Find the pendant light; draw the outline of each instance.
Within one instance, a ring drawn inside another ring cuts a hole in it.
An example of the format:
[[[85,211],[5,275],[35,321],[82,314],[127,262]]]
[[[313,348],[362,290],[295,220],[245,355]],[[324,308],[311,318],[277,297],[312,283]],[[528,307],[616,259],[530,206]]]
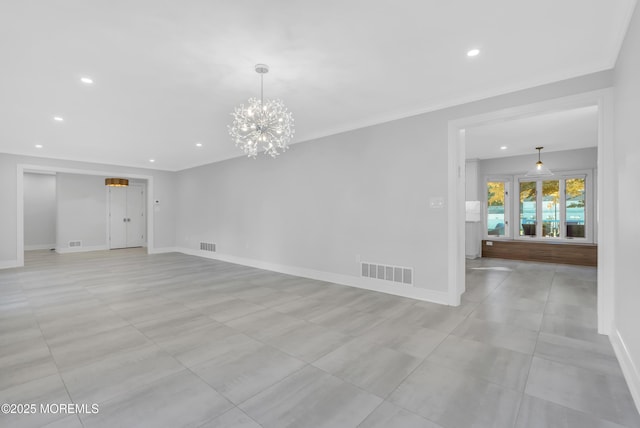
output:
[[[294,134],[294,119],[282,101],[278,99],[264,99],[263,92],[263,78],[270,68],[264,64],[257,64],[254,69],[260,76],[261,88],[260,99],[250,98],[247,105],[241,105],[235,109],[232,115],[234,119],[232,124],[228,128],[236,146],[243,150],[248,157],[255,157],[260,150],[274,158],[288,149],[288,145]]]
[[[538,150],[538,160],[535,165],[535,167],[526,173],[527,177],[550,176],[554,175],[543,163],[541,160],[541,151],[544,147],[540,146],[535,149]]]

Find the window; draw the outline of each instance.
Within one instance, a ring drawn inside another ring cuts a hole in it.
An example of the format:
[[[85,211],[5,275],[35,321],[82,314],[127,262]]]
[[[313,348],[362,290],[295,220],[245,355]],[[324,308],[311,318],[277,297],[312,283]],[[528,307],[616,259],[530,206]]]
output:
[[[520,182],[519,185],[520,189],[519,198],[519,216],[520,220],[519,223],[520,231],[519,236],[536,236],[537,212],[536,206],[537,194],[537,189],[536,182]]]
[[[592,242],[595,235],[595,225],[592,221],[593,203],[591,177],[592,171],[585,171],[566,173],[556,172],[555,176],[540,178],[522,177],[514,176],[498,178],[493,177],[486,180],[486,219],[485,224],[487,238],[497,238],[532,239],[548,241],[562,241],[579,240],[585,242]],[[516,197],[510,202],[509,194],[510,184],[514,183]]]
[[[586,178],[570,178],[565,181],[565,198],[566,220],[566,238],[586,238],[585,226],[586,208],[585,202]]]
[[[486,219],[487,235],[491,236],[502,237],[509,235],[509,205],[508,201],[509,191],[508,193],[509,182],[504,180],[487,181],[487,215]]]
[[[520,196],[518,211],[520,227],[519,237],[538,238],[545,240],[562,240],[581,239],[585,240],[588,236],[587,209],[587,181],[587,175],[568,175],[557,178],[533,180],[529,178],[519,180]]]

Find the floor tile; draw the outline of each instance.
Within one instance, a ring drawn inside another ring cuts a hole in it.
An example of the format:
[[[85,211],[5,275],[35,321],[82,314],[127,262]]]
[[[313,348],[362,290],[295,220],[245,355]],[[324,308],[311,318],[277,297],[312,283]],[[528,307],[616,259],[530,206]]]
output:
[[[622,426],[611,422],[599,419],[585,413],[577,411],[537,398],[525,394],[523,398],[515,428],[623,428]]]
[[[234,347],[227,353],[221,355],[192,367],[191,370],[235,404],[242,402],[301,368],[306,364],[302,361],[294,358],[272,347],[256,341],[251,341]]]
[[[148,255],[142,248],[61,255],[46,251],[25,252],[25,267],[0,271],[0,399],[32,402],[99,401],[100,415],[81,415],[84,426],[234,426],[356,427],[379,426],[463,428],[468,426],[527,427],[549,426],[566,428],[640,426],[633,403],[608,338],[597,334],[597,269],[496,259],[467,260],[466,289],[457,308],[176,253]],[[1,415],[0,426],[82,426],[78,415],[39,416],[27,419]]]
[[[441,426],[407,410],[401,408],[387,401],[385,401],[361,423],[357,428],[442,428]]]
[[[377,325],[360,336],[361,337],[387,347],[418,358],[424,358],[432,352],[445,338],[447,334],[434,330],[428,329],[412,323],[406,323],[401,320],[387,320]]]
[[[309,321],[325,326],[325,327],[337,330],[346,334],[356,336],[362,334],[368,330],[383,322],[385,319],[366,312],[360,312],[348,307],[336,307],[327,311],[320,315],[310,318]]]
[[[384,398],[391,392],[420,364],[421,360],[370,341],[359,338],[344,345],[313,363],[313,365],[374,394]]]
[[[382,399],[364,391],[325,372],[309,365],[238,406],[265,428],[287,428],[291,427],[304,428],[350,428],[355,427],[361,422],[381,403]]]
[[[193,366],[221,355],[231,353],[237,347],[241,347],[247,344],[256,342],[248,336],[226,326],[217,324],[204,326],[183,334],[160,339],[156,339],[156,343],[187,367],[193,367]]]
[[[100,405],[99,413],[91,415],[80,415],[85,428],[104,427],[111,428],[116,426],[129,427],[138,426],[143,421],[146,426],[174,428],[180,426],[197,426],[215,418],[234,406],[199,378],[187,370],[179,372],[138,389],[132,390]]]
[[[42,337],[36,337],[31,340],[18,342],[4,345],[0,347],[0,390],[36,379],[48,376],[58,372],[56,364],[50,353],[48,346]]]
[[[389,401],[401,407],[418,414],[447,428],[488,427],[500,428],[514,426],[520,401],[521,393],[501,387],[495,384],[426,361],[404,381],[389,397]]]
[[[213,420],[199,426],[198,428],[261,428],[261,426],[242,411],[236,407]]]
[[[261,311],[265,309],[263,306],[260,306],[250,302],[238,299],[233,299],[200,308],[198,309],[215,320],[220,322],[224,322],[239,318],[251,313]]]
[[[132,349],[152,342],[136,329],[130,326],[124,327],[99,333],[87,338],[82,338],[56,344],[49,347],[59,369],[63,370],[76,367],[98,361],[109,355],[129,349]]]
[[[562,363],[568,364],[599,372],[610,375],[622,376],[622,372],[612,347],[610,343],[585,341],[546,333],[540,333],[535,351],[536,356]]]
[[[523,391],[525,386],[531,362],[531,356],[526,354],[473,341],[461,339],[450,335],[427,359],[428,362],[436,364],[489,381],[514,390]]]
[[[490,301],[479,304],[476,308],[470,315],[470,317],[488,321],[508,324],[535,331],[540,331],[543,315],[542,313],[524,311],[513,309],[508,305],[498,304]]]
[[[56,421],[65,417],[67,415],[58,413],[40,411],[40,405],[67,403],[72,402],[59,375],[54,373],[53,375],[48,376],[25,382],[15,386],[0,390],[0,403],[19,404],[17,403],[36,404],[36,412],[29,414],[8,414],[0,413],[0,426],[13,428],[30,427],[39,427]]]
[[[597,418],[629,426],[640,426],[640,416],[636,410],[624,379],[618,376],[611,376],[581,368],[534,357],[525,392],[530,395],[542,399],[589,414]]]
[[[394,319],[400,320],[404,323],[409,323],[433,330],[439,331],[447,334],[454,330],[466,317],[466,314],[460,313],[451,308],[432,303],[422,302],[419,302],[398,314]]]
[[[179,362],[155,345],[149,344],[136,349],[118,353],[91,364],[63,371],[61,375],[72,398],[76,401],[96,403],[102,403],[114,397],[153,382],[157,380],[185,369]]]
[[[508,324],[485,321],[473,318],[469,318],[453,331],[452,335],[465,339],[473,340],[491,345],[500,347],[527,354],[532,354],[534,350],[538,333],[534,331]]]

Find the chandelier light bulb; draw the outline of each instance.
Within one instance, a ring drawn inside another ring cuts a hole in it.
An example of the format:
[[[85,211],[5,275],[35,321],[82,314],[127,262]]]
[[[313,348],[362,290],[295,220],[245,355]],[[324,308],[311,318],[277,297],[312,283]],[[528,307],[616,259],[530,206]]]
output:
[[[243,150],[247,156],[255,158],[259,150],[274,158],[288,149],[288,144],[291,140],[295,132],[292,113],[288,111],[281,100],[275,99],[263,99],[263,77],[268,71],[268,66],[259,63],[254,69],[261,75],[261,98],[250,98],[247,105],[242,104],[233,111],[232,115],[234,119],[228,130],[236,146]]]

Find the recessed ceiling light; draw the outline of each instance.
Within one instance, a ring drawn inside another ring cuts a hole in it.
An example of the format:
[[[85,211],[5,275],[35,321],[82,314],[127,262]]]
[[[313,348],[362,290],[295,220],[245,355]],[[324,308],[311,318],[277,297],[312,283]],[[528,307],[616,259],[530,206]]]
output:
[[[39,144],[37,144],[36,143],[35,148],[39,148],[37,149],[43,148],[43,145]]]
[[[94,80],[89,77],[81,77],[80,79],[82,83],[89,85],[93,84],[94,82],[92,81]]]
[[[155,159],[149,159],[150,164],[151,163],[154,163],[155,161]]]
[[[55,116],[54,115],[53,120],[59,122],[63,122],[64,120],[65,119],[59,116]]]
[[[475,57],[475,56],[479,55],[480,51],[479,49],[472,49],[467,52],[467,56],[471,57]]]
[[[501,146],[500,148],[501,150],[505,150],[509,147],[505,146]]]
[[[198,147],[202,147],[203,145],[203,144],[199,142],[195,144],[197,148]]]

